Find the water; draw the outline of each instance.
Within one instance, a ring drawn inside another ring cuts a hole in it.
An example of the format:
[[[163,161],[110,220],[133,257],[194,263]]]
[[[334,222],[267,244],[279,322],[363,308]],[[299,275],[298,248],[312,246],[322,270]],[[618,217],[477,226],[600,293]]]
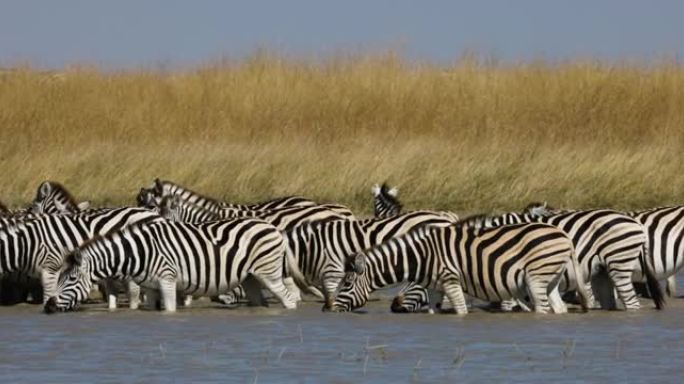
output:
[[[464,317],[452,315],[396,315],[389,313],[389,299],[383,298],[368,305],[364,312],[343,314],[321,313],[321,303],[308,302],[291,312],[273,303],[270,308],[245,308],[230,310],[205,302],[174,314],[165,314],[154,311],[121,309],[111,313],[101,305],[86,306],[82,311],[48,316],[41,312],[41,307],[27,304],[0,308],[0,382],[166,382],[316,383],[439,382],[479,382],[484,380],[513,382],[584,381],[598,382],[639,381],[665,382],[680,381],[681,363],[684,359],[684,299],[671,300],[667,311],[655,311],[651,302],[641,301],[646,308],[638,312],[596,311],[586,314],[549,315],[488,313],[479,309]]]

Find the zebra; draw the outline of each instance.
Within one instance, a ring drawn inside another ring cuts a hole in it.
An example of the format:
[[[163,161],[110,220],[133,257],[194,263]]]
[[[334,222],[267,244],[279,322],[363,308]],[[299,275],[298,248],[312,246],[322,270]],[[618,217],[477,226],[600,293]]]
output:
[[[10,217],[11,216],[11,212],[1,201],[0,204],[0,218],[6,217]]]
[[[632,281],[632,276],[638,269],[639,261],[646,261],[645,275],[649,288],[653,294],[653,299],[657,309],[664,309],[664,298],[651,265],[647,237],[642,225],[632,218],[620,212],[607,209],[575,210],[564,211],[552,209],[545,204],[533,203],[525,208],[522,213],[509,213],[498,216],[488,217],[486,225],[501,225],[525,222],[541,222],[556,226],[566,232],[573,240],[590,297],[590,303],[594,304],[594,297],[591,287],[591,279],[606,273],[617,292],[619,298],[623,303],[626,310],[640,309],[640,304],[636,295]],[[603,308],[615,306],[612,302],[613,294],[608,285],[603,284],[596,289]],[[577,287],[571,276],[566,275],[565,290],[570,291]]]
[[[326,205],[291,207],[267,211],[243,211],[243,213],[266,221],[272,224],[282,231],[287,231],[301,224],[333,220],[347,220],[351,217],[345,212],[339,213],[339,211],[328,209]],[[197,206],[184,200],[177,195],[164,197],[159,204],[158,208],[161,216],[169,220],[196,224],[205,222],[231,218],[222,216],[227,211],[214,209],[210,210]],[[230,293],[219,297],[220,301],[227,305],[232,306],[247,295],[240,284]],[[299,300],[298,290],[290,278],[286,278],[285,282],[289,289],[293,291]],[[308,287],[308,291],[319,297],[324,297],[315,287]]]
[[[194,223],[199,223],[211,220],[245,217],[260,218],[273,224],[281,230],[288,230],[306,221],[310,222],[339,219],[344,220],[354,219],[353,213],[345,207],[334,204],[329,204],[306,206],[295,206],[269,210],[255,211],[236,210],[232,208],[224,208],[216,205],[206,204],[202,207],[176,196],[167,196],[158,203],[160,210],[164,211],[166,215],[178,221]]]
[[[46,313],[72,309],[84,299],[93,282],[104,278],[120,278],[131,279],[145,287],[160,291],[165,310],[172,312],[176,310],[176,291],[198,296],[215,295],[229,290],[251,275],[274,294],[288,310],[296,307],[296,302],[282,282],[284,257],[288,260],[287,264],[294,275],[300,277],[291,254],[287,254],[283,237],[278,229],[263,220],[247,218],[196,224],[167,221],[137,224],[87,242],[68,255],[60,275],[57,295],[49,298],[44,307]]]
[[[573,240],[579,261],[584,271],[584,279],[587,285],[586,289],[590,294],[590,303],[595,303],[590,280],[595,278],[597,285],[594,289],[599,293],[601,307],[615,307],[611,286],[611,282],[617,289],[618,295],[627,310],[638,309],[640,305],[632,283],[633,278],[639,281],[645,277],[657,309],[664,309],[664,300],[662,291],[657,283],[657,276],[653,269],[652,250],[640,223],[622,213],[610,210],[602,209],[579,211],[559,211],[539,203],[532,203],[525,208],[522,213],[509,213],[497,216],[483,217],[482,226],[496,226],[528,222],[542,222],[556,226],[568,233]],[[399,311],[405,312],[424,304],[420,302],[425,294],[419,286],[403,293]],[[565,291],[571,291],[577,287],[571,276],[566,276],[563,286]],[[502,304],[502,309],[509,310],[516,304],[508,300]],[[442,308],[448,308],[450,303],[444,300]]]
[[[561,298],[558,289],[561,278],[566,271],[576,275],[584,311],[588,306],[588,295],[584,288],[582,273],[575,257],[573,243],[566,233],[554,226],[542,223],[528,223],[486,228],[473,227],[470,220],[466,220],[447,227],[420,228],[354,255],[345,266],[347,273],[343,286],[331,306],[324,306],[322,310],[341,311],[350,311],[364,305],[372,291],[404,281],[412,281],[422,286],[442,291],[454,306],[457,314],[463,315],[468,313],[464,293],[488,301],[498,301],[510,299],[522,299],[529,293],[536,312],[547,313],[551,310],[556,313],[567,313],[567,308]]]
[[[340,220],[298,225],[285,233],[289,248],[298,262],[299,268],[308,280],[308,285],[322,286],[326,303],[331,304],[338,287],[344,276],[344,266],[347,258],[355,253],[421,226],[449,226],[458,221],[458,216],[452,213],[427,211],[414,211],[386,219]]]
[[[385,182],[380,187],[378,184],[374,185],[371,190],[373,197],[374,217],[379,219],[392,217],[401,213],[402,205],[397,198],[398,192],[398,188],[390,188]]]
[[[43,299],[45,300],[56,292],[57,278],[64,254],[84,243],[90,238],[107,233],[137,222],[146,221],[165,221],[157,212],[142,208],[128,208],[103,209],[92,212],[84,212],[68,215],[42,215],[35,219],[20,221],[0,229],[0,274],[15,272],[40,278],[43,288]],[[130,308],[137,308],[139,292],[137,286],[130,284]],[[109,308],[116,308],[116,298],[109,296]]]
[[[202,195],[172,182],[156,179],[150,188],[141,188],[137,198],[138,205],[152,208],[158,204],[163,197],[171,195],[179,195],[184,200],[206,209],[217,206],[225,208],[231,208],[236,210],[251,211],[259,211],[276,209],[297,206],[312,206],[318,204],[308,199],[297,196],[291,196],[279,198],[259,203],[247,205],[225,203]]]
[[[435,313],[431,306],[438,296],[435,292],[430,292],[422,287],[412,282],[410,282],[403,286],[393,300],[390,307],[391,311],[395,313],[405,313],[422,312]],[[374,217],[379,218],[386,218],[398,215],[402,212],[403,206],[398,197],[398,189],[395,187],[390,187],[386,182],[381,185],[374,185],[371,190],[373,197]]]
[[[667,279],[666,291],[670,297],[676,296],[676,274],[684,265],[684,206],[672,206],[656,208],[626,213],[634,218],[644,226],[647,234],[650,252],[650,261],[657,279]],[[639,264],[633,280],[637,282],[643,282],[642,265]]]
[[[30,212],[37,214],[77,213],[77,212],[88,209],[91,205],[88,201],[77,203],[71,194],[62,184],[52,181],[44,181],[39,186],[35,197],[30,207]]]

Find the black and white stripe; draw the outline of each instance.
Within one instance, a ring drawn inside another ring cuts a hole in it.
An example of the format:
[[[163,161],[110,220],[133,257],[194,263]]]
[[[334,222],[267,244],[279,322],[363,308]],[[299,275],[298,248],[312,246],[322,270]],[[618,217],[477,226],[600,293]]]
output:
[[[428,288],[443,291],[459,315],[468,313],[464,293],[487,301],[499,301],[513,299],[523,300],[529,293],[536,312],[546,313],[553,309],[557,314],[567,311],[558,291],[558,285],[565,271],[570,269],[573,274],[579,267],[574,256],[573,243],[564,232],[553,226],[541,223],[530,223],[504,226],[493,228],[476,228],[471,226],[469,221],[446,227],[422,228],[392,239],[354,256],[347,265],[347,279],[331,306],[323,308],[338,311],[349,311],[364,305],[372,291],[402,282],[411,281]],[[583,286],[581,271],[575,279]],[[584,290],[580,288],[584,298],[588,299]]]
[[[286,231],[305,223],[309,224],[323,221],[340,220],[347,220],[354,217],[350,216],[351,212],[330,209],[327,205],[308,206],[284,208],[267,211],[241,211],[242,215],[246,214],[266,221],[277,227],[279,230]],[[205,209],[190,203],[177,196],[166,196],[160,202],[159,211],[162,216],[173,221],[192,223],[200,223],[224,219],[234,219],[234,216],[223,216],[235,214],[232,209],[218,209],[214,207],[210,209]],[[230,295],[220,297],[221,301],[228,305],[234,305],[236,300],[244,299],[246,293],[241,286],[237,286]],[[288,277],[286,283],[299,299],[297,289]],[[319,296],[320,292],[313,287],[308,290]]]
[[[650,262],[653,268],[655,276],[659,280],[667,279],[667,292],[669,296],[676,296],[676,274],[684,265],[684,206],[672,206],[656,208],[628,213],[644,226],[648,237]],[[644,263],[639,263],[633,281],[644,282],[645,278],[642,269]]]
[[[353,213],[345,207],[333,204],[328,204],[308,206],[298,206],[258,211],[253,210],[247,211],[207,204],[204,208],[176,196],[163,197],[159,204],[159,208],[165,217],[178,221],[193,223],[200,223],[213,220],[246,217],[259,218],[269,222],[282,230],[288,230],[304,222],[314,222],[326,220],[345,220],[354,219]]]
[[[48,214],[71,213],[76,213],[85,209],[89,208],[89,202],[77,203],[69,191],[62,184],[52,181],[44,181],[38,188],[36,195],[31,205],[31,212],[35,214]]]
[[[390,218],[359,220],[332,221],[301,225],[285,233],[289,247],[297,260],[299,268],[309,281],[310,285],[323,287],[326,302],[331,303],[335,292],[344,276],[344,266],[347,258],[358,252],[387,240],[423,226],[450,226],[459,220],[454,213],[426,211],[414,211]]]
[[[94,236],[102,235],[134,223],[151,220],[164,220],[154,211],[142,208],[118,208],[116,209],[103,209],[70,215],[43,215],[35,219],[25,220],[0,229],[0,274],[12,272],[16,272],[41,279],[44,291],[44,298],[54,294],[56,290],[58,272],[63,262],[63,255],[81,245]],[[131,301],[130,305],[135,308],[138,303]]]
[[[381,186],[375,185],[371,189],[373,197],[374,217],[377,218],[389,218],[400,214],[402,210],[402,205],[397,198],[398,193],[398,189],[389,187],[385,182]]]
[[[265,221],[247,218],[198,224],[165,221],[136,225],[90,241],[71,254],[61,275],[57,296],[50,298],[45,307],[46,312],[71,309],[85,298],[93,281],[109,278],[131,279],[145,288],[160,292],[167,311],[176,311],[176,291],[193,296],[211,296],[226,292],[251,275],[276,296],[286,308],[296,308],[296,301],[283,284],[283,267],[286,247],[279,230]]]
[[[605,209],[567,211],[555,210],[540,204],[531,204],[521,213],[513,213],[487,218],[488,225],[500,225],[527,222],[541,222],[556,226],[568,234],[573,241],[592,303],[594,299],[590,279],[605,271],[617,291],[618,297],[624,305],[625,309],[638,309],[640,305],[632,281],[632,275],[637,271],[642,256],[649,254],[647,237],[642,225],[637,221],[621,212]],[[655,304],[658,309],[663,308],[664,304],[662,292],[655,279],[652,268],[648,267],[646,273],[649,287],[652,291]],[[613,293],[609,286],[602,286],[596,289],[603,307],[607,307],[605,303],[611,303]],[[573,276],[566,276],[563,290],[574,290],[577,286]]]
[[[156,179],[153,185],[149,188],[142,188],[137,198],[138,204],[150,208],[156,206],[164,196],[178,195],[184,200],[203,208],[208,209],[215,207],[231,208],[236,210],[247,211],[260,211],[299,206],[312,206],[317,204],[311,200],[298,196],[291,196],[278,198],[263,202],[247,205],[226,203],[200,194],[172,182]]]

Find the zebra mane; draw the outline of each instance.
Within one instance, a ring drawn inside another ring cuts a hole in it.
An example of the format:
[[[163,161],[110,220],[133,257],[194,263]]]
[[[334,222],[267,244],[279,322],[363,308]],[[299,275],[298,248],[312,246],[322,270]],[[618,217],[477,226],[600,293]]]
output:
[[[222,202],[216,199],[194,191],[171,181],[165,180],[161,180],[157,177],[152,188],[157,197],[163,197],[164,193],[164,187],[168,185],[168,188],[174,188],[180,191],[184,191],[190,193],[217,204],[218,205],[222,205]]]
[[[550,206],[546,202],[540,203],[542,202],[532,202],[527,205],[523,210],[523,214],[528,214],[534,217],[542,217],[550,215],[556,211],[556,209]]]
[[[66,198],[69,204],[73,207],[78,207],[78,204],[73,196],[61,183],[53,181],[45,181],[39,186],[35,200],[41,200],[46,197],[49,192],[45,193],[43,190],[44,188],[49,187],[51,192],[55,191]]]
[[[0,216],[4,216],[5,215],[10,214],[10,212],[5,205],[1,202],[0,203]]]
[[[475,215],[468,216],[462,219],[454,225],[458,228],[469,228],[478,229],[489,228],[494,227],[493,220],[497,218],[498,216],[491,215],[487,214],[473,214]]]

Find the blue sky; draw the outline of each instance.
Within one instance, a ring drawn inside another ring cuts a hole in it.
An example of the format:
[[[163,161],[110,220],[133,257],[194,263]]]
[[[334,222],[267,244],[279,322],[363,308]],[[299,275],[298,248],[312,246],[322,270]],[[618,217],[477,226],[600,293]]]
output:
[[[91,63],[113,68],[162,65],[187,66],[223,57],[245,57],[261,47],[289,55],[323,56],[341,52],[364,52],[395,48],[410,58],[446,64],[468,51],[509,61],[543,58],[555,60],[579,57],[646,60],[665,57],[684,58],[684,1],[637,1],[633,0],[579,1],[542,1],[530,0],[508,1],[338,1],[160,1],[25,1],[5,0],[0,13],[0,66],[28,61],[37,66],[55,68],[74,63]]]

